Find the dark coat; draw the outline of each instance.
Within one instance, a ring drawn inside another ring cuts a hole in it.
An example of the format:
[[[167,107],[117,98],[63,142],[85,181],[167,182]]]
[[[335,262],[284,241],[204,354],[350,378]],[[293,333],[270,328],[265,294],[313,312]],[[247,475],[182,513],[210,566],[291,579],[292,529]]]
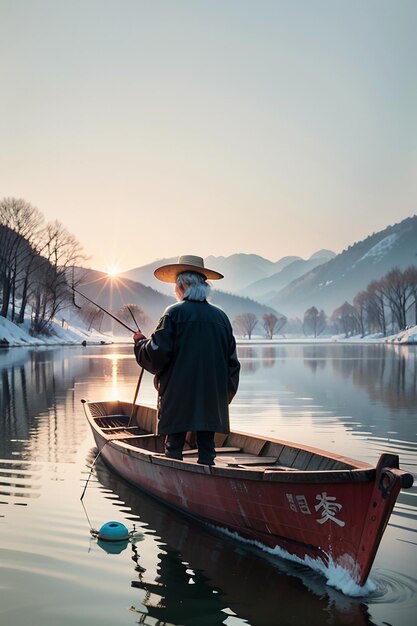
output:
[[[165,434],[189,431],[193,432],[202,430],[229,433],[229,416],[228,405],[234,396],[238,387],[240,366],[236,352],[236,344],[229,319],[222,310],[206,301],[193,301],[185,299],[166,309],[150,339],[143,339],[136,342],[135,353],[138,364],[148,371],[156,375],[159,388],[158,433]]]

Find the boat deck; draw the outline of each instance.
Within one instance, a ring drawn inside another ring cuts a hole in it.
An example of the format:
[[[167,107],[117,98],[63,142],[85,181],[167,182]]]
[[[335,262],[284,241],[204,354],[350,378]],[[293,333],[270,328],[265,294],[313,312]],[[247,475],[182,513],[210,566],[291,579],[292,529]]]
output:
[[[296,447],[285,442],[270,441],[264,438],[235,432],[227,434],[215,433],[216,451],[215,465],[219,467],[262,471],[271,469],[292,472],[296,471],[347,470],[354,468],[348,459],[336,456],[332,457],[319,454],[321,451]],[[153,433],[151,420],[155,415],[155,410],[138,406],[133,416],[128,415],[122,411],[117,414],[94,414],[94,421],[104,435],[111,441],[117,441],[132,447],[159,455],[164,455],[164,435],[157,435]],[[193,465],[197,463],[198,454],[194,433],[187,433],[183,454],[183,461]],[[123,403],[119,403],[119,408],[123,408]]]
[[[119,416],[110,416],[96,419],[97,424],[101,427],[102,432],[111,440],[121,441],[132,444],[136,441],[138,448],[143,448],[149,451],[149,443],[155,443],[156,452],[164,453],[164,435],[155,435],[142,430],[137,426],[126,426],[126,416],[121,415]],[[216,465],[234,467],[256,467],[256,469],[266,468],[272,465],[276,466],[278,460],[276,456],[260,456],[254,453],[245,452],[242,448],[234,446],[216,447],[216,457],[215,461]],[[183,460],[192,463],[197,463],[198,457],[198,450],[191,447],[191,443],[186,441],[183,453]],[[292,469],[285,466],[279,466],[283,469]]]

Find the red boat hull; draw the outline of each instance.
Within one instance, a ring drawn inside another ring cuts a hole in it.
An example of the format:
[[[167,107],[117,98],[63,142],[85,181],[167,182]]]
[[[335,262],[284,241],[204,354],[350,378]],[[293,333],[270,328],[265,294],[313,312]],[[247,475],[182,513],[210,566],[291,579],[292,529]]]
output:
[[[358,469],[343,471],[297,471],[279,472],[272,468],[260,471],[243,469],[225,471],[223,467],[208,467],[169,459],[131,445],[109,440],[97,428],[93,428],[94,437],[104,459],[118,474],[130,483],[180,511],[216,526],[236,533],[243,538],[258,542],[272,549],[278,548],[305,561],[306,557],[318,559],[326,565],[330,563],[344,568],[358,585],[363,585],[367,578],[379,544],[400,489],[405,485],[404,476],[410,477],[398,469],[398,457],[383,454],[376,468],[358,462]]]

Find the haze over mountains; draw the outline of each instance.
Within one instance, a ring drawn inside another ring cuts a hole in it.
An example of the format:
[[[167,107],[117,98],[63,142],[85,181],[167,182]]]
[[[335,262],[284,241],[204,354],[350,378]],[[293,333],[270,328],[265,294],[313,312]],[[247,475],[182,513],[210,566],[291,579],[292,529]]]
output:
[[[395,267],[404,270],[410,266],[417,266],[417,216],[413,216],[368,237],[364,240],[354,244],[327,262],[318,266],[290,283],[272,297],[264,300],[270,305],[280,310],[288,316],[302,316],[305,310],[313,305],[330,315],[335,309],[346,301],[351,301],[358,292],[365,289],[372,280],[379,279]]]
[[[309,269],[334,257],[336,253],[326,250],[322,250],[312,255],[307,261],[298,256],[286,256],[274,262],[255,254],[236,253],[226,257],[222,256],[218,257],[212,256],[206,257],[204,261],[206,266],[223,274],[225,278],[218,282],[213,281],[213,287],[222,291],[252,297],[259,292],[264,293],[262,289],[258,290],[254,288],[253,293],[247,289],[252,285],[256,285],[258,281],[264,280],[276,275],[289,266],[296,264],[288,280],[283,280],[283,285],[287,285],[290,281],[303,274]],[[172,294],[172,285],[162,283],[155,278],[153,273],[155,269],[161,265],[177,262],[178,257],[171,257],[158,260],[146,265],[128,271],[122,274],[123,277],[145,284],[167,294]],[[265,292],[271,289],[266,287]]]
[[[244,288],[247,295],[263,302],[273,299],[279,291],[301,276],[313,269],[325,263],[336,256],[333,252],[323,250],[316,253],[306,260],[299,258],[295,258],[289,263],[284,264],[281,270],[264,279],[258,280]],[[292,257],[286,257],[287,259]]]
[[[396,266],[402,270],[412,265],[417,265],[417,216],[413,216],[355,243],[339,254],[326,250],[319,250],[306,260],[298,256],[286,256],[274,262],[255,254],[234,254],[227,257],[208,256],[205,260],[205,265],[224,274],[225,278],[221,281],[213,281],[213,291],[212,302],[222,307],[231,318],[242,312],[254,312],[260,319],[266,310],[274,310],[289,317],[303,317],[305,311],[313,305],[329,314],[346,301],[350,301],[373,280],[380,278]],[[166,306],[173,302],[173,286],[156,280],[153,274],[156,267],[164,264],[177,262],[178,257],[155,260],[144,266],[132,269],[119,277],[113,287],[113,310],[125,303],[138,303],[155,322]],[[110,302],[109,278],[104,274],[95,272],[89,274],[83,286],[85,293],[103,305]]]
[[[87,269],[81,269],[79,275],[80,283],[77,288],[82,293],[98,304],[114,312],[126,304],[138,304],[150,319],[147,327],[143,329],[146,333],[150,332],[163,312],[165,308],[176,301],[173,295],[173,285],[167,285],[169,294],[163,293],[143,284],[124,277],[111,278],[105,273]],[[213,290],[210,301],[224,310],[231,320],[237,315],[243,312],[249,311],[255,313],[260,320],[264,313],[273,309],[267,305],[257,302],[246,297],[224,292]],[[110,321],[106,317],[101,328],[107,331],[110,327]],[[76,296],[76,304],[81,305],[86,304],[81,296]]]

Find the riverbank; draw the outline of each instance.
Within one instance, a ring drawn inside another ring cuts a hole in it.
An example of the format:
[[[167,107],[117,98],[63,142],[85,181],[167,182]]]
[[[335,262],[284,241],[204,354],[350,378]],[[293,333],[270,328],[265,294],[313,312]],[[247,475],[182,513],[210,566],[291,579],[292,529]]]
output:
[[[417,325],[401,332],[385,336],[380,333],[365,335],[366,336],[356,335],[347,337],[343,334],[335,335],[322,335],[315,337],[300,335],[277,336],[272,339],[268,339],[261,336],[253,335],[251,339],[243,338],[238,340],[238,343],[249,344],[286,344],[290,343],[297,344],[326,344],[337,343],[360,344],[380,344],[417,345]]]
[[[29,331],[30,326],[28,322],[18,325],[0,316],[0,348],[4,348],[24,346],[29,347],[59,345],[81,345],[85,342],[90,345],[100,345],[113,343],[115,338],[109,336],[94,330],[89,331],[86,327],[72,325],[52,322],[50,334],[38,336],[32,336]]]
[[[113,343],[131,343],[131,338],[127,336],[117,336],[101,333],[95,330],[89,330],[81,325],[52,323],[50,334],[42,336],[32,336],[29,331],[29,323],[27,322],[21,325],[17,325],[4,318],[0,317],[0,347],[5,348],[23,346],[74,345],[80,345],[84,342],[90,345],[101,345]],[[238,339],[238,344],[246,344],[263,343],[267,344],[308,343],[314,344],[329,343],[353,343],[358,344],[373,343],[388,343],[400,345],[417,344],[417,325],[406,330],[386,337],[381,334],[366,335],[365,337],[357,336],[346,337],[342,335],[320,336],[315,338],[301,335],[278,336],[271,340],[261,336],[254,335],[251,340],[245,339]]]

